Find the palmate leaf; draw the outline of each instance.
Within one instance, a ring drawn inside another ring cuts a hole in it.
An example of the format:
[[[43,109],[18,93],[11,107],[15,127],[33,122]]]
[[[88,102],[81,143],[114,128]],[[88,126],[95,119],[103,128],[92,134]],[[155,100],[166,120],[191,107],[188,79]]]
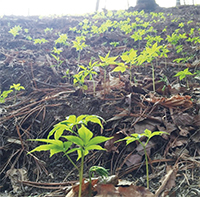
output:
[[[88,142],[87,146],[89,146],[99,144],[108,140],[112,139],[114,137],[106,137],[102,136],[98,136],[93,138]]]
[[[101,122],[101,119],[104,123],[105,121],[102,117],[95,115],[87,115],[85,119],[87,123],[88,122],[90,122],[88,121],[99,124],[103,129],[103,126]]]
[[[81,125],[81,127],[78,131],[79,136],[82,140],[84,142],[85,146],[93,136],[93,133],[87,128],[83,125]]]
[[[64,152],[67,147],[64,148],[64,146],[63,142],[59,140],[45,139],[36,139],[34,140],[35,139],[29,141],[38,141],[42,142],[51,143],[49,144],[41,145],[37,147],[28,153],[29,154],[33,152],[39,151],[38,152],[42,151],[46,151],[49,150],[50,152],[50,157],[57,153],[62,152]],[[70,144],[66,145],[69,146],[69,145],[71,146]]]
[[[77,145],[82,146],[80,147],[84,146],[84,142],[83,141],[80,137],[76,136],[69,135],[67,136],[61,136],[64,138]]]
[[[129,66],[123,65],[125,66],[120,65],[118,66],[114,69],[113,68],[112,72],[119,72],[123,73],[127,70],[125,69]]]
[[[88,146],[84,149],[88,151],[91,150],[105,150],[107,149],[103,148],[99,145],[91,145],[89,146]]]

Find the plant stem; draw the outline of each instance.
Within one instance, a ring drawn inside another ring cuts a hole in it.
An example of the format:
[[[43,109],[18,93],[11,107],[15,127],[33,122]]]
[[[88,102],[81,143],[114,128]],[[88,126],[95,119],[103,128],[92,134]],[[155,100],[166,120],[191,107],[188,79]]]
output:
[[[146,148],[147,147],[143,146],[145,154],[146,170],[147,182],[147,189],[149,189],[149,176],[148,163],[147,153]]]
[[[71,159],[67,154],[66,155],[69,160],[78,171],[79,173],[79,169]]]
[[[84,154],[82,149],[81,151],[81,156],[82,154],[81,161],[81,167],[79,173],[79,193],[78,197],[81,197],[82,187],[83,174],[84,160]]]
[[[78,66],[80,62],[80,56],[81,50],[79,50],[78,55]]]
[[[153,90],[155,93],[155,78],[154,67],[153,63],[151,63],[152,67],[152,74],[153,86]]]

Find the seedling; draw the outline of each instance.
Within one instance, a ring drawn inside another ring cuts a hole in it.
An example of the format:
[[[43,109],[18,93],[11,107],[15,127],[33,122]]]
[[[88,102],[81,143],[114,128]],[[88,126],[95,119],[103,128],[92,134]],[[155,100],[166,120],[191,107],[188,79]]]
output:
[[[40,44],[48,42],[49,41],[43,38],[41,39],[34,39],[34,44]]]
[[[63,34],[59,35],[59,37],[56,41],[55,39],[55,44],[57,44],[60,43],[58,44],[68,45],[67,40],[68,39],[67,34]]]
[[[110,42],[110,46],[111,45],[115,47],[119,45],[119,42]]]
[[[193,74],[188,70],[189,68],[184,69],[186,70],[180,71],[175,75],[175,77],[179,77],[180,81],[184,79],[185,78],[186,78],[186,82],[188,88],[189,87],[187,78],[186,77],[190,75],[195,75]]]
[[[125,64],[129,64],[130,76],[130,83],[132,80],[132,65],[135,64],[136,64],[137,60],[137,50],[131,49],[131,50],[124,53],[120,56],[121,58],[125,63]]]
[[[10,90],[14,89],[14,94],[15,98],[14,99],[14,104],[16,101],[16,95],[17,91],[24,90],[26,89],[24,87],[20,85],[20,83],[16,84],[14,84],[10,86]]]
[[[152,72],[153,88],[154,93],[155,91],[155,80],[154,65],[152,62],[152,60],[156,58],[156,56],[157,58],[160,52],[161,54],[160,49],[163,47],[161,46],[157,46],[157,42],[151,47],[146,47],[145,50],[142,51],[140,55],[139,55],[137,59],[138,59],[138,63],[140,66],[143,62],[148,61],[146,62],[151,63],[152,68]]]
[[[140,134],[137,133],[131,134],[131,136],[126,137],[115,142],[116,143],[121,141],[126,140],[126,145],[127,145],[135,141],[138,141],[140,143],[144,150],[145,155],[146,169],[147,183],[147,187],[149,190],[149,176],[148,161],[148,157],[146,147],[149,141],[152,137],[157,136],[164,134],[168,134],[167,132],[157,131],[153,132],[148,129],[145,129],[144,133]],[[144,143],[140,140],[143,136],[147,138],[146,142]]]
[[[9,34],[10,32],[15,38],[18,34],[19,36],[19,32],[22,28],[22,27],[18,25],[19,26],[14,25],[16,26],[12,28],[9,30]]]
[[[54,29],[52,28],[48,28],[44,29],[44,32],[47,33],[49,31],[50,32]]]
[[[30,32],[29,31],[29,29],[25,28],[24,31],[26,33]]]
[[[99,67],[100,66],[104,68],[104,82],[106,82],[106,74],[107,74],[106,70],[107,66],[112,65],[110,64],[115,65],[119,64],[118,63],[114,61],[119,57],[117,56],[113,57],[109,57],[110,53],[110,50],[105,57],[103,57],[99,55],[99,57],[101,61],[101,63],[99,63]]]
[[[73,78],[74,76],[74,85],[77,86],[78,86],[84,90],[87,90],[88,89],[87,85],[84,84],[85,80],[86,77],[89,76],[89,80],[92,80],[93,82],[93,92],[95,95],[95,82],[93,78],[93,75],[97,75],[97,73],[98,72],[94,71],[94,67],[97,66],[97,62],[92,63],[92,61],[90,61],[88,66],[86,67],[82,65],[78,65],[80,66],[78,67],[82,69],[79,73],[74,75]]]
[[[5,103],[5,99],[8,97],[8,93],[9,94],[14,90],[9,89],[11,90],[6,90],[1,93],[0,96],[0,103]]]
[[[75,115],[71,115],[66,118],[66,120],[62,121],[55,125],[53,129],[49,133],[47,139],[31,139],[31,141],[35,141],[44,142],[48,144],[38,146],[38,147],[29,152],[29,154],[36,151],[50,151],[50,157],[57,153],[64,153],[64,154],[79,172],[79,192],[78,197],[81,197],[82,185],[83,175],[84,161],[84,157],[88,154],[90,150],[107,150],[102,148],[99,144],[108,140],[113,137],[109,137],[99,136],[93,137],[93,133],[87,127],[88,122],[95,123],[99,125],[103,128],[103,126],[101,122],[102,118],[98,116],[94,115],[81,115],[77,117]],[[78,158],[77,156],[77,161],[81,158],[81,164],[80,168],[75,164],[69,156],[69,153],[77,152]],[[72,135],[64,135],[64,131],[68,131],[72,133]],[[52,137],[55,139],[50,139]]]
[[[78,51],[78,65],[80,61],[80,54],[82,50],[86,47],[88,46],[85,44],[85,36],[77,36],[76,39],[76,41],[72,41],[73,43],[73,47],[77,49],[75,50]]]

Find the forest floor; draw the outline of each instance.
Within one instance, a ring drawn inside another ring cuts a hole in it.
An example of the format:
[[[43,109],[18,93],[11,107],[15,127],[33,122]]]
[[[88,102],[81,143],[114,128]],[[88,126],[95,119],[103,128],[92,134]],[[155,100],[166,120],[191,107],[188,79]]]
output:
[[[98,189],[94,195],[99,196],[179,196],[200,196],[200,72],[200,6],[181,6],[174,8],[160,8],[153,13],[135,12],[115,12],[105,11],[99,14],[80,16],[25,17],[13,16],[3,16],[0,20],[0,85],[1,93],[10,89],[11,84],[19,84],[26,89],[9,93],[4,102],[3,94],[1,94],[0,113],[0,185],[1,196],[25,196],[29,197],[50,196],[65,196],[69,191],[68,187],[78,180],[78,172],[68,160],[59,153],[50,158],[48,152],[37,152],[27,155],[28,152],[39,144],[26,139],[45,138],[56,123],[63,120],[70,115],[92,114],[100,116],[106,120],[103,130],[93,124],[88,125],[95,135],[114,136],[113,140],[107,142],[103,145],[108,151],[92,151],[86,157],[84,169],[84,177],[88,178],[88,170],[91,166],[99,165],[109,170],[109,175],[116,175],[119,179],[129,181],[126,192],[119,192],[121,187]],[[150,140],[147,147],[150,175],[150,189],[146,191],[146,175],[144,153],[141,145],[135,142],[127,146],[123,143],[113,143],[117,140],[134,133],[142,134],[146,130],[166,132],[170,135],[155,136]],[[92,78],[80,76],[83,70],[94,72]],[[77,155],[74,153],[70,156],[75,163]],[[112,72],[119,64],[119,72]],[[138,188],[131,187],[130,183],[142,187]],[[152,68],[154,67],[155,81],[152,76]],[[117,57],[109,63],[109,57]],[[88,67],[94,63],[94,67]],[[180,76],[175,76],[178,72]]]

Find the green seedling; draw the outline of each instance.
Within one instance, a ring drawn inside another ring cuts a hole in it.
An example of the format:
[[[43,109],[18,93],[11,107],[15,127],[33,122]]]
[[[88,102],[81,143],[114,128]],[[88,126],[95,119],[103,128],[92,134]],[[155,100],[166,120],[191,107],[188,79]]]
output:
[[[148,61],[146,62],[151,63],[152,68],[152,72],[153,88],[154,93],[155,91],[155,80],[154,65],[152,62],[153,60],[154,59],[160,55],[158,54],[162,52],[159,50],[163,47],[161,46],[157,46],[157,42],[151,47],[146,47],[141,53],[138,57],[138,59],[137,57],[138,63],[140,66],[143,62]]]
[[[52,28],[48,28],[44,29],[44,32],[47,33],[49,31],[50,32],[54,29]]]
[[[19,36],[19,31],[23,30],[22,29],[22,27],[18,25],[19,26],[14,25],[16,26],[12,28],[9,30],[9,34],[10,32],[15,38],[18,34]]]
[[[8,97],[8,93],[9,94],[14,90],[9,89],[11,90],[6,90],[1,93],[0,96],[0,103],[5,103],[5,99]]]
[[[67,40],[68,39],[67,34],[63,34],[59,35],[59,38],[55,40],[55,44],[57,44],[60,43],[58,44],[68,45]]]
[[[121,58],[125,63],[125,64],[129,64],[130,78],[130,83],[132,80],[132,65],[135,64],[136,64],[137,60],[137,50],[131,49],[131,50],[124,53],[120,56]],[[121,66],[120,64],[119,66]],[[116,68],[117,70],[117,67]]]
[[[32,37],[30,36],[26,36],[26,39],[30,41],[32,40]]]
[[[92,61],[90,61],[88,66],[86,67],[82,65],[79,65],[79,68],[83,70],[79,71],[79,73],[74,75],[73,78],[74,76],[74,82],[73,82],[75,86],[78,86],[84,90],[87,90],[88,89],[87,85],[84,84],[86,76],[87,77],[88,77],[90,78],[88,79],[93,81],[93,92],[95,96],[95,82],[93,78],[93,75],[97,75],[97,73],[98,72],[94,71],[94,67],[97,66],[97,62],[92,63]]]
[[[51,51],[56,54],[57,54],[57,56],[53,54],[50,55],[57,61],[57,65],[51,65],[54,67],[55,66],[59,66],[65,61],[60,60],[60,57],[59,56],[62,51],[62,49],[57,49],[55,46],[54,49]]]
[[[43,38],[41,39],[34,39],[34,44],[40,44],[48,42],[49,41]]]
[[[117,56],[113,57],[109,57],[110,53],[110,50],[105,57],[103,57],[99,55],[99,57],[101,61],[99,64],[99,66],[100,66],[104,68],[104,82],[106,82],[106,74],[107,76],[106,68],[110,65],[117,65],[118,63],[114,61],[119,57]]]
[[[21,90],[25,90],[26,89],[22,86],[21,85],[19,82],[18,84],[14,84],[10,86],[10,90],[12,90],[13,88],[14,92],[14,98],[15,96],[14,100],[14,103],[16,103],[16,96],[17,92]]]
[[[180,81],[184,79],[185,77],[186,81],[187,87],[189,87],[187,77],[187,76],[191,75],[189,76],[193,75],[195,74],[193,74],[188,70],[189,68],[184,69],[186,70],[180,71],[175,75],[173,76],[178,77],[179,77]]]
[[[119,42],[110,42],[110,46],[111,45],[115,47],[119,45]]]
[[[47,139],[31,139],[31,141],[35,141],[47,143],[47,144],[39,146],[29,152],[29,154],[38,151],[50,151],[50,157],[57,153],[64,153],[64,154],[79,172],[79,192],[78,197],[81,197],[82,187],[83,174],[84,166],[84,159],[86,155],[88,155],[90,150],[107,150],[103,148],[98,144],[105,142],[113,137],[109,137],[99,136],[93,137],[93,132],[87,128],[88,122],[95,123],[99,125],[103,128],[103,126],[101,122],[102,118],[98,116],[94,115],[81,115],[77,117],[75,115],[71,115],[66,118],[66,120],[62,121],[55,125],[53,129],[49,133]],[[77,151],[77,161],[81,158],[81,164],[80,169],[69,156],[69,154]],[[68,131],[73,135],[65,135],[63,131]]]
[[[29,29],[25,28],[24,31],[26,33],[30,32],[29,31]]]
[[[80,54],[82,50],[86,47],[88,46],[85,44],[85,36],[77,36],[75,41],[71,41],[73,42],[73,47],[77,49],[75,50],[78,51],[78,65],[80,61]]]
[[[90,196],[92,196],[91,191],[92,181],[92,177],[93,177],[95,172],[102,178],[108,177],[108,173],[107,169],[104,168],[100,166],[92,166],[89,170],[89,176],[90,190]]]
[[[168,134],[167,132],[157,131],[153,132],[148,129],[145,129],[144,133],[140,134],[137,133],[131,134],[131,136],[126,137],[115,142],[115,143],[126,140],[126,145],[127,145],[133,142],[138,141],[140,143],[144,150],[145,155],[146,169],[147,183],[147,187],[149,190],[149,176],[148,161],[148,157],[146,147],[149,141],[152,137],[157,136],[164,134]],[[147,139],[145,143],[144,144],[141,140],[140,141],[141,137],[146,137]]]
[[[135,43],[137,41],[139,41],[139,43],[138,47],[140,48],[140,41],[142,40],[143,36],[146,32],[146,30],[140,29],[139,30],[134,32],[134,34],[130,36],[130,37],[134,39]]]

